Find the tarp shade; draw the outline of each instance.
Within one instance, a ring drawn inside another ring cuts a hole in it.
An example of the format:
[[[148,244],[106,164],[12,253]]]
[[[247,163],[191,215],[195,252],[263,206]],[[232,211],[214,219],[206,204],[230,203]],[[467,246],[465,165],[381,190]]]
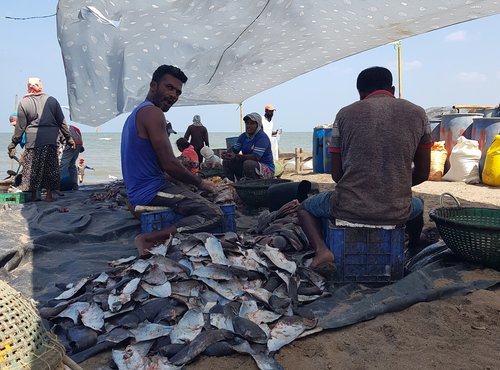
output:
[[[171,64],[179,66],[189,78],[182,96],[177,105],[195,105],[239,103],[256,94],[305,73],[335,61],[375,47],[457,23],[499,13],[500,1],[460,0],[437,1],[425,0],[409,2],[369,0],[365,1],[261,0],[149,1],[137,0],[59,0],[57,14],[57,30],[66,72],[71,120],[92,126],[98,126],[122,113],[131,111],[146,96],[153,71],[161,64]]]

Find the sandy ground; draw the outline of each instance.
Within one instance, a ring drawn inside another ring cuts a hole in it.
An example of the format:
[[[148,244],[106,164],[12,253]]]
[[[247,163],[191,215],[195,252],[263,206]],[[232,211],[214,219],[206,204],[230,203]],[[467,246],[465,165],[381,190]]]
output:
[[[296,341],[281,349],[276,357],[285,369],[500,369],[500,287],[490,290],[479,290],[469,295],[416,304],[400,312],[382,315],[370,321],[359,323],[343,329],[323,332]],[[461,183],[435,182],[426,182],[414,188],[414,192],[425,200],[425,214],[431,209],[440,207],[440,195],[447,192],[453,194],[465,206],[500,208],[500,189],[477,185],[468,185]],[[258,369],[249,356],[234,355],[217,358],[201,357],[185,369],[208,370]],[[305,174],[299,175],[286,173],[283,177],[298,181],[305,179],[319,183],[322,191],[332,188],[332,181],[329,175]],[[82,364],[84,369],[96,369],[107,364],[110,355],[100,355]],[[446,205],[451,206],[455,202],[450,198],[445,198]],[[433,222],[427,217],[425,226],[434,226]]]

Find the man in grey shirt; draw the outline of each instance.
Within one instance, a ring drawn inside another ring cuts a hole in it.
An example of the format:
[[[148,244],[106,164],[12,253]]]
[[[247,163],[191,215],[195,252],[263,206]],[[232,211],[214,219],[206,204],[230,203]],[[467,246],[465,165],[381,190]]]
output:
[[[410,238],[409,248],[414,249],[418,244],[423,225],[423,203],[420,198],[412,197],[411,187],[419,184],[428,179],[430,163],[430,149],[432,145],[431,131],[424,109],[403,99],[395,99],[391,72],[384,67],[371,67],[361,72],[358,77],[357,84],[360,100],[340,110],[336,117],[332,132],[332,146],[329,150],[332,161],[331,173],[333,179],[337,184],[334,191],[322,193],[305,200],[299,212],[299,221],[315,253],[311,267],[324,274],[331,274],[335,268],[333,255],[326,245],[321,232],[321,218],[335,219],[357,224],[389,227],[405,224]]]

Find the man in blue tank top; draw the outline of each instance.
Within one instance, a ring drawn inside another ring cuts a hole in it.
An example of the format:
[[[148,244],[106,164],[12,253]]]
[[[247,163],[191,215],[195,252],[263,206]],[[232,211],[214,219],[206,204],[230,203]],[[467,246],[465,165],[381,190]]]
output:
[[[146,100],[133,110],[127,119],[122,131],[121,154],[122,172],[129,200],[135,213],[137,206],[159,206],[168,207],[184,217],[171,226],[155,231],[138,235],[135,240],[139,254],[143,254],[156,243],[167,239],[176,232],[195,232],[212,230],[221,224],[223,216],[219,207],[206,199],[182,186],[173,184],[168,178],[172,178],[183,184],[197,186],[199,189],[214,193],[216,189],[212,182],[204,180],[188,171],[175,156],[170,142],[165,113],[177,102],[187,78],[179,68],[169,65],[162,65],[153,74]]]

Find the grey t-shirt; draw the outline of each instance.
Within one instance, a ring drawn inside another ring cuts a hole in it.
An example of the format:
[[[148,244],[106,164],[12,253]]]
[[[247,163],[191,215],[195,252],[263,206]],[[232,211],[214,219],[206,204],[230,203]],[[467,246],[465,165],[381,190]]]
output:
[[[19,104],[18,109],[18,119],[12,139],[13,144],[18,144],[21,140],[23,132],[26,132],[26,148],[28,149],[48,145],[56,145],[60,130],[64,137],[69,137],[70,135],[60,104],[55,98],[46,94],[36,95],[24,97]]]
[[[430,127],[424,109],[403,99],[397,99],[381,91],[341,109],[337,114],[333,128],[333,150],[340,150],[342,161],[343,175],[336,187],[332,200],[332,214],[335,218],[351,222],[375,225],[395,225],[405,223],[410,211],[412,191],[412,163],[418,144],[424,145],[432,143]]]

